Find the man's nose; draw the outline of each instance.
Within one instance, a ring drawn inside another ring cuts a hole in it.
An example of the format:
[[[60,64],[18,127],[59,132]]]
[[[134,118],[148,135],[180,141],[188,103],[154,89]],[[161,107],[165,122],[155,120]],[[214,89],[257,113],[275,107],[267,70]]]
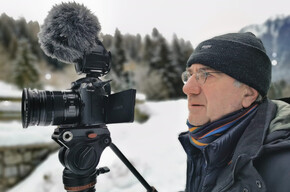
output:
[[[197,81],[194,75],[192,76],[191,76],[188,80],[186,84],[184,84],[183,88],[183,92],[187,95],[195,94],[196,95],[200,93],[201,92],[201,88],[199,83]]]

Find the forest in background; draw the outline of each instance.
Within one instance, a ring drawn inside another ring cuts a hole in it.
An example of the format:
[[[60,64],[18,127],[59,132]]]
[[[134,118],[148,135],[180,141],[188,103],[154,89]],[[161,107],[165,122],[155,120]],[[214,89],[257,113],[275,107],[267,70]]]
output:
[[[137,89],[138,92],[145,94],[148,100],[163,100],[185,98],[182,89],[181,73],[185,70],[185,64],[189,56],[194,50],[190,42],[178,37],[175,34],[170,42],[164,38],[161,32],[154,28],[151,33],[142,37],[139,35],[123,34],[116,28],[114,35],[102,34],[98,35],[107,49],[112,52],[112,68],[109,74],[104,78],[113,80],[111,84],[113,92],[115,92],[131,88]],[[20,88],[28,87],[42,89],[48,85],[56,89],[63,88],[69,88],[71,82],[81,78],[75,73],[73,65],[65,64],[49,57],[44,54],[39,45],[37,35],[40,29],[39,22],[28,22],[23,18],[15,20],[4,13],[0,17],[0,70],[0,80],[14,84]],[[271,98],[277,98],[290,96],[290,90],[289,83],[282,81],[272,83],[268,96]],[[51,80],[46,80],[46,74],[51,74]]]
[[[173,38],[172,42],[168,42],[156,28],[154,28],[151,35],[147,35],[143,38],[138,34],[136,35],[122,34],[117,28],[114,35],[99,34],[104,45],[112,54],[112,69],[106,78],[114,80],[111,82],[112,90],[116,92],[122,90],[130,88],[134,88],[138,91],[145,94],[149,100],[157,100],[183,98],[181,75],[185,68],[185,64],[189,56],[193,50],[191,43],[175,36]],[[17,85],[19,88],[30,87],[41,89],[48,83],[44,77],[47,71],[60,75],[52,76],[53,80],[51,86],[58,88],[57,83],[64,82],[61,78],[64,78],[68,81],[75,81],[78,77],[75,73],[72,65],[62,63],[45,55],[39,46],[37,34],[40,29],[38,22],[28,22],[23,18],[15,20],[3,13],[0,18],[0,65],[1,69],[0,76],[1,80]],[[65,86],[69,89],[69,83]]]

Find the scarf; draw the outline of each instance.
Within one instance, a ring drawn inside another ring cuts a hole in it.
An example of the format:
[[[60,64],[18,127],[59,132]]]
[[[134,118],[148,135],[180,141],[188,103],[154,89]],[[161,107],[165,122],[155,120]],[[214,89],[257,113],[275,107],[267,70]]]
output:
[[[188,120],[187,121],[187,125],[189,129],[189,138],[191,143],[195,146],[200,149],[202,149],[210,143],[217,139],[232,127],[236,125],[240,122],[248,117],[251,113],[255,112],[258,105],[259,104],[254,104],[249,107],[244,109],[242,109],[237,111],[229,114],[219,120],[213,122],[202,126],[195,126],[190,124]]]

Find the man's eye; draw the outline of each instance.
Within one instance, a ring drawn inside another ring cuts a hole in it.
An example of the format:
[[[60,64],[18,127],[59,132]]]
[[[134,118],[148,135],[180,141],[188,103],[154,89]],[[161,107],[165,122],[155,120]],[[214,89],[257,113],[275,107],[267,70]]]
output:
[[[212,74],[207,72],[206,75],[207,77],[212,76]]]
[[[207,74],[205,75],[210,76],[214,76],[214,73],[216,72],[207,72]]]

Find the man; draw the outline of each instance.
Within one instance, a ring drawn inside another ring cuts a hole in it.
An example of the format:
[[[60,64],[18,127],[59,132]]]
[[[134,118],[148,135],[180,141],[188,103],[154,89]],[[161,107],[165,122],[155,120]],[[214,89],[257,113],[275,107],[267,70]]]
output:
[[[266,97],[271,81],[271,64],[261,41],[253,33],[231,33],[215,37],[199,44],[188,60],[186,71],[181,75],[185,84],[182,91],[187,95],[189,113],[187,123],[189,131],[180,134],[179,139],[187,154],[187,171],[186,192],[248,192],[253,191],[290,192],[290,105],[282,101],[271,101]]]

